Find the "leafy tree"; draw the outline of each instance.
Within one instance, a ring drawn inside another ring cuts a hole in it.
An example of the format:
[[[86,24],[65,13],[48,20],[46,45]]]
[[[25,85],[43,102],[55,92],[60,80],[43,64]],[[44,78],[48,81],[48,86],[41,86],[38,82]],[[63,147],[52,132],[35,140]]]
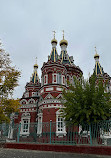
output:
[[[18,100],[10,99],[8,99],[9,95],[13,96],[12,95],[15,87],[18,86],[18,80],[20,76],[20,71],[16,70],[16,68],[12,66],[11,67],[11,62],[9,54],[3,49],[2,50],[2,45],[0,42],[0,122],[5,121],[9,121],[9,114],[18,110],[18,106],[19,104]]]
[[[63,108],[64,112],[64,116],[66,121],[68,121],[73,124],[84,125],[85,123],[89,124],[98,122],[102,120],[106,120],[110,118],[111,116],[111,110],[110,112],[111,106],[110,97],[110,93],[105,93],[105,85],[103,85],[102,79],[99,79],[97,84],[96,82],[96,78],[97,79],[95,74],[94,74],[88,79],[90,80],[85,81],[85,80],[81,78],[81,81],[80,81],[75,78],[74,79],[74,85],[69,84],[69,90],[67,91],[63,90],[64,104],[65,108]]]

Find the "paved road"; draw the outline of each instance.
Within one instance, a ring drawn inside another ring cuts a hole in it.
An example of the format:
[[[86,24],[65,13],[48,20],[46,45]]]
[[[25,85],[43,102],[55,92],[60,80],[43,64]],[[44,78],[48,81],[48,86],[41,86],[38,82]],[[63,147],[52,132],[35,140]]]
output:
[[[13,149],[6,149],[0,148],[0,158],[111,158],[111,156],[105,156],[93,155],[77,154],[68,153],[54,152],[38,151],[29,150]]]

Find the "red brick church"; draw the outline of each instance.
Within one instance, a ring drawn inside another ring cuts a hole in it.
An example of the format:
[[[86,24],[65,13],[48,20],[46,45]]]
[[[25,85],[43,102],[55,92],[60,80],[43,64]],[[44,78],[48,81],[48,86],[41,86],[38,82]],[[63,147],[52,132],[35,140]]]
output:
[[[58,42],[55,38],[55,32],[54,34],[54,39],[51,40],[52,49],[47,61],[43,63],[43,65],[41,69],[42,73],[41,78],[41,84],[37,71],[38,67],[37,62],[34,66],[34,70],[31,79],[30,77],[30,82],[26,83],[25,90],[21,99],[20,100],[21,105],[19,114],[15,114],[14,117],[14,123],[21,123],[20,134],[20,136],[27,136],[27,138],[30,134],[30,124],[32,124],[37,123],[36,132],[37,135],[41,135],[44,129],[42,123],[51,123],[49,122],[56,123],[56,124],[55,128],[54,128],[56,136],[64,136],[68,133],[67,132],[65,125],[64,120],[60,114],[61,114],[61,108],[63,108],[63,105],[61,104],[62,92],[63,89],[67,90],[68,86],[67,81],[68,81],[73,84],[74,84],[73,77],[75,76],[79,79],[81,75],[83,75],[82,71],[79,67],[74,64],[73,56],[69,56],[69,54],[67,51],[68,42],[64,39],[64,35],[63,33],[63,38],[60,42],[61,52],[58,54],[56,47]],[[103,80],[108,79],[108,90],[110,90],[111,80],[110,76],[106,73],[104,73],[103,69],[100,64],[99,61],[99,56],[96,51],[95,57],[94,55],[95,61],[95,66],[94,70],[97,76],[101,76],[105,79]],[[11,134],[9,137],[11,138]]]

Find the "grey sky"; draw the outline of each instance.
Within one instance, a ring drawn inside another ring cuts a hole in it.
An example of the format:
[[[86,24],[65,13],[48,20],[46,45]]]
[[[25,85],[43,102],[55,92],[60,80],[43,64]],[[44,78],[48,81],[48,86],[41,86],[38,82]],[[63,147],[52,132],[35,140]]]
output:
[[[82,70],[86,79],[89,72],[92,74],[95,62],[93,57],[95,53],[94,51],[94,47],[97,46],[97,51],[100,56],[100,61],[101,65],[107,73],[111,76],[111,63],[110,65],[111,57],[111,0],[0,0],[0,37],[4,46],[5,50],[10,54],[13,64],[22,71],[22,76],[19,82],[20,86],[15,89],[14,97],[21,97],[24,90],[25,83],[29,81],[33,71],[33,66],[35,62],[35,58],[37,55],[39,68],[38,69],[39,78],[41,78],[41,68],[44,61],[47,62],[47,57],[51,51],[51,46],[50,42],[53,37],[52,31],[55,30],[56,32],[56,38],[58,41],[58,47],[57,45],[58,54],[60,54],[60,48],[59,43],[62,38],[62,30],[65,29],[65,39],[67,39],[69,44],[67,49],[69,55],[73,55],[75,64],[79,66]]]

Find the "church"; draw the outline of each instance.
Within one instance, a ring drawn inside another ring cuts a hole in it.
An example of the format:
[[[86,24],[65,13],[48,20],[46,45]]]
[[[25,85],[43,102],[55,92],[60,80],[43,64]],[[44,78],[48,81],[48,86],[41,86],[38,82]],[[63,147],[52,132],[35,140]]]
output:
[[[56,124],[54,128],[54,132],[57,137],[65,137],[67,133],[67,130],[65,124],[64,119],[61,115],[61,110],[63,106],[61,102],[63,89],[68,90],[69,86],[68,87],[67,81],[68,81],[72,84],[74,84],[73,78],[74,76],[79,80],[83,73],[79,66],[74,65],[73,55],[71,57],[67,51],[68,42],[64,37],[64,32],[63,34],[63,38],[60,42],[59,44],[61,49],[60,53],[57,52],[57,41],[55,38],[55,31],[54,33],[54,37],[51,41],[52,48],[51,52],[48,57],[48,60],[43,63],[41,70],[41,83],[37,71],[38,67],[37,62],[35,64],[33,68],[34,70],[29,82],[26,83],[25,90],[21,99],[20,100],[21,107],[20,108],[20,112],[13,115],[12,117],[11,124],[13,121],[13,117],[14,119],[14,124],[21,124],[20,131],[20,135],[22,138],[25,137],[30,137],[30,133],[34,126],[30,129],[30,125],[35,125],[33,124],[37,123],[37,126],[35,132],[37,136],[40,136],[46,129],[46,125],[44,128],[43,123],[49,123]],[[108,74],[104,72],[99,62],[99,55],[98,55],[96,50],[95,49],[96,53],[94,57],[95,61],[95,66],[94,71],[96,74],[98,78],[102,76],[104,82],[108,81],[107,91],[111,91],[111,78]],[[9,137],[11,138],[11,133]]]

